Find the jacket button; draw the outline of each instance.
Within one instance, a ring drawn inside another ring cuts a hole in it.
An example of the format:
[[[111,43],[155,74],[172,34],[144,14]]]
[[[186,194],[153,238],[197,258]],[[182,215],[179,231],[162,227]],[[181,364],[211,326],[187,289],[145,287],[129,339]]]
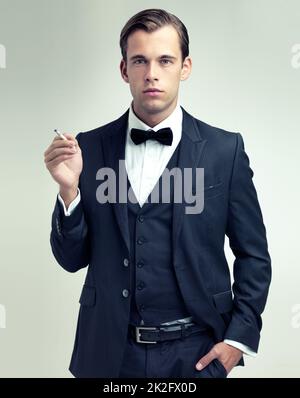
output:
[[[144,220],[144,219],[143,215],[139,215],[138,218],[139,222],[141,222],[141,224]]]
[[[137,267],[140,268],[142,268],[144,266],[144,262],[140,261],[137,262]]]
[[[141,245],[145,242],[145,239],[142,237],[141,237],[139,238],[138,238],[137,242],[140,246]]]
[[[140,282],[137,286],[138,291],[139,290],[141,290],[145,287],[145,283],[144,282]]]
[[[145,311],[145,309],[146,309],[144,305],[140,305],[139,309],[140,309],[141,312]]]
[[[125,298],[129,297],[129,293],[130,294],[128,289],[123,289],[122,294],[123,297]]]
[[[130,266],[129,265],[129,261],[126,257],[123,262],[123,265],[126,267]]]

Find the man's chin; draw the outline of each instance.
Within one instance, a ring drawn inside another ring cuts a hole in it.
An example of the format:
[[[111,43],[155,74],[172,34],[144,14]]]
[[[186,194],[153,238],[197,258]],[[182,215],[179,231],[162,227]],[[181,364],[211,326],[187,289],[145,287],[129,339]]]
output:
[[[156,114],[162,112],[166,107],[167,106],[160,101],[159,101],[156,100],[151,103],[144,103],[143,105],[144,112],[148,113],[149,114]]]

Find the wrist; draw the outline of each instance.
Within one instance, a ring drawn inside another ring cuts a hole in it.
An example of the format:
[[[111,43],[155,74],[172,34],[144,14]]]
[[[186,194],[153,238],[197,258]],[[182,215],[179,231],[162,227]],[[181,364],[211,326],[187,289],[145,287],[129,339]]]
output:
[[[63,200],[67,208],[70,204],[76,197],[78,193],[78,185],[73,185],[75,186],[67,188],[63,187],[60,187],[59,193]]]

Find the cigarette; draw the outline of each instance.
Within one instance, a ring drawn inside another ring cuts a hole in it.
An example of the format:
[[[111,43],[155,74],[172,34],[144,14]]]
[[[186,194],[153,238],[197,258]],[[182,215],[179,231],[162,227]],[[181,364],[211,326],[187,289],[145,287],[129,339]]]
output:
[[[68,139],[59,131],[60,130],[54,129],[54,130],[54,131],[61,139],[66,140]]]

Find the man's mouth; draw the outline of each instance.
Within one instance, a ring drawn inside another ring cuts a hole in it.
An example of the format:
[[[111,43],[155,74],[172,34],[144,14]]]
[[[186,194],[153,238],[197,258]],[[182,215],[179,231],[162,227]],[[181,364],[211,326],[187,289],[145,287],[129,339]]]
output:
[[[144,91],[145,92],[160,92],[162,91],[156,88],[150,88]]]
[[[150,88],[152,89],[148,89],[143,92],[145,94],[151,96],[157,96],[162,93],[162,91],[158,89],[154,88]]]

